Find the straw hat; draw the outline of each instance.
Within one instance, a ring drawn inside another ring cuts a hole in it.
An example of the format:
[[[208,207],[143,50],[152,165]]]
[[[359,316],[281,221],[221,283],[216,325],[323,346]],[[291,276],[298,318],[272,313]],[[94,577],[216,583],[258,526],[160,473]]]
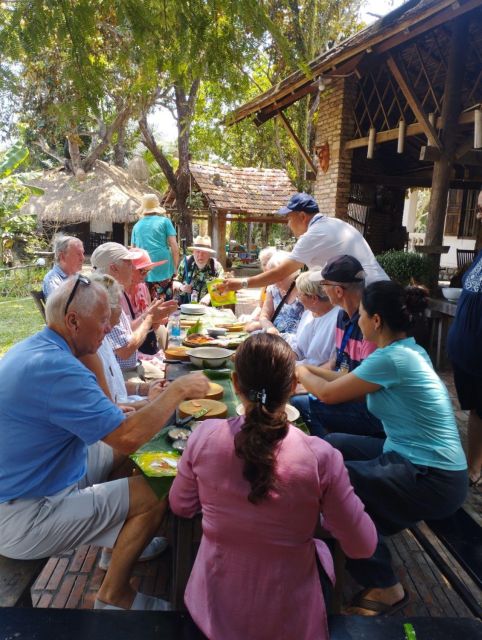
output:
[[[137,270],[144,269],[151,269],[159,265],[164,264],[169,261],[164,260],[152,262],[148,252],[144,249],[136,248],[135,251],[141,252],[141,256],[133,260],[133,265]]]
[[[211,239],[209,235],[203,236],[198,235],[194,240],[193,246],[188,247],[188,250],[191,251],[197,250],[202,251],[215,255],[216,251],[211,247]]]
[[[161,206],[158,196],[154,194],[145,194],[142,198],[142,203],[140,208],[135,212],[140,215],[144,215],[154,213],[165,214],[166,210]]]

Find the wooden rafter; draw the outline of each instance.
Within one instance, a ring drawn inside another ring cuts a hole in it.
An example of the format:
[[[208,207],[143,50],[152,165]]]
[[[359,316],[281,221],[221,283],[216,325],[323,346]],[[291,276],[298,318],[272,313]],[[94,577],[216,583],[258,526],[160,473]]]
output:
[[[312,169],[316,175],[317,171],[317,167],[313,162],[311,158],[291,126],[284,113],[280,112],[278,115],[278,118],[283,125],[294,142],[299,151],[303,157],[305,161]]]
[[[435,128],[430,122],[427,115],[424,112],[421,104],[413,89],[410,81],[402,71],[390,54],[387,59],[387,65],[402,91],[407,101],[431,144],[441,150],[442,146]]]

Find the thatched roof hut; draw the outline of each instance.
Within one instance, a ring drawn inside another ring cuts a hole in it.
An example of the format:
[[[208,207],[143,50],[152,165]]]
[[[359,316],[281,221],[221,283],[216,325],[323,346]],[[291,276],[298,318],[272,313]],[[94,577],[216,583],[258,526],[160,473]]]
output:
[[[132,178],[127,170],[98,160],[92,171],[87,173],[84,179],[80,180],[60,169],[48,171],[40,178],[34,181],[35,185],[44,189],[45,193],[40,196],[33,196],[22,209],[22,213],[36,215],[40,222],[53,222],[64,225],[70,225],[85,222],[107,223],[105,224],[135,222],[138,217],[135,211],[139,208],[144,192],[154,192],[152,188]]]

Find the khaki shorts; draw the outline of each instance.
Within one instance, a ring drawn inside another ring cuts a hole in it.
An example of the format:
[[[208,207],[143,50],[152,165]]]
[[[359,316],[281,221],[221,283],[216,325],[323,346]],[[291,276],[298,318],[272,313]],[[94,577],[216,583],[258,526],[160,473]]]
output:
[[[76,548],[81,545],[88,544],[111,547],[114,545],[126,519],[129,508],[129,488],[127,478],[109,482],[105,482],[112,468],[113,456],[112,449],[102,441],[89,447],[87,473],[79,482],[54,495],[41,498],[19,499],[0,504],[0,553],[8,557],[19,559],[37,559],[59,554]]]

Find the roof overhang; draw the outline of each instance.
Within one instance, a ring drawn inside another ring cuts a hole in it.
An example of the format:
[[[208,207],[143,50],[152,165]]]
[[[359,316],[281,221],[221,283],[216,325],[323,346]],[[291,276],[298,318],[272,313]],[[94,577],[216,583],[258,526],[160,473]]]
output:
[[[410,1],[391,12],[377,22],[347,39],[332,49],[322,54],[309,63],[310,75],[301,71],[297,71],[267,91],[230,113],[225,120],[225,124],[229,126],[255,115],[254,121],[258,126],[273,117],[306,95],[318,91],[317,83],[320,76],[329,78],[355,74],[360,76],[363,65],[378,55],[386,53],[398,45],[407,42],[425,32],[482,6],[482,0],[435,0],[428,2]]]

